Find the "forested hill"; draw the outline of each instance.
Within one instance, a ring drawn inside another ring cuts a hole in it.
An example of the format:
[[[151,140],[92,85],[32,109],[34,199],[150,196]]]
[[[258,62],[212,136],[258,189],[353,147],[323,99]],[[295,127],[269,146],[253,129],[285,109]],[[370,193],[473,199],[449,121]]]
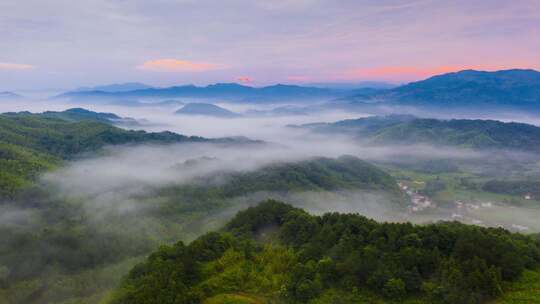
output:
[[[215,227],[221,227],[238,209],[255,202],[251,197],[279,197],[282,192],[289,197],[309,191],[315,195],[325,196],[325,192],[336,190],[382,190],[390,200],[398,197],[396,181],[381,170],[354,157],[345,156],[336,159],[318,158],[295,162],[270,164],[252,171],[216,174],[212,170],[212,179],[208,181],[194,181],[188,184],[182,183],[153,190],[139,191],[128,199],[106,197],[106,204],[102,205],[96,200],[82,201],[57,196],[55,187],[40,183],[14,200],[5,202],[2,206],[8,213],[26,206],[31,213],[31,220],[9,225],[0,226],[1,239],[0,248],[0,299],[8,299],[6,303],[18,304],[49,303],[94,303],[119,282],[121,275],[127,274],[134,258],[146,256],[156,250],[160,244],[171,244],[180,240],[193,239]],[[183,171],[189,168],[197,170],[220,160],[207,157],[187,161],[170,169]],[[117,207],[129,205],[132,211],[115,212]],[[92,207],[97,203],[101,212],[96,216]],[[405,209],[396,199],[396,210]],[[358,199],[356,206],[369,203]],[[333,201],[329,201],[326,208],[332,208]],[[123,192],[121,187],[115,189],[115,193]]]
[[[200,137],[190,137],[170,132],[150,133],[143,131],[126,130],[114,126],[103,120],[116,116],[109,113],[97,113],[80,109],[62,112],[47,112],[40,114],[34,114],[27,112],[0,114],[0,174],[0,197],[13,195],[17,190],[23,188],[38,173],[52,168],[64,159],[68,159],[85,152],[95,151],[107,145],[146,143],[159,143],[200,142],[210,141],[221,142],[234,142],[236,139],[221,139],[213,140]],[[246,139],[238,139],[239,142],[246,142]]]
[[[350,135],[377,143],[390,144],[416,144],[421,143],[437,145],[466,147],[478,149],[505,149],[540,152],[540,127],[523,123],[505,122],[490,120],[455,119],[449,120],[415,118],[407,115],[392,115],[388,116],[379,116],[339,121],[334,123],[316,123],[299,126],[319,133],[337,133]]]
[[[147,142],[170,143],[188,141],[205,141],[206,139],[199,137],[189,137],[170,132],[150,133],[142,131],[125,130],[100,121],[90,119],[77,121],[71,121],[66,119],[49,117],[49,114],[38,115],[22,113],[23,114],[0,114],[0,139],[2,143],[15,145],[62,158],[68,158],[82,152],[95,150],[107,145]]]
[[[402,195],[397,186],[396,180],[387,173],[375,166],[352,156],[342,156],[336,159],[319,157],[295,162],[283,162],[267,165],[252,171],[229,172],[215,173],[191,184],[179,186],[170,186],[159,191],[159,195],[171,199],[170,204],[171,209],[186,208],[195,209],[199,208],[207,209],[211,202],[222,205],[226,199],[235,198],[259,192],[270,192],[278,194],[282,194],[306,191],[324,191],[357,190],[384,192],[390,203],[395,203],[396,207],[400,206]],[[219,162],[219,160],[204,159],[200,162]],[[187,166],[195,166],[191,160]],[[178,167],[177,170],[183,170],[183,167]],[[208,202],[208,205],[200,202]]]
[[[414,303],[484,303],[503,294],[505,282],[516,280],[525,269],[534,269],[540,263],[540,243],[531,237],[512,233],[499,228],[485,228],[452,222],[417,226],[407,223],[379,223],[356,214],[343,214],[331,213],[316,217],[278,201],[267,201],[239,213],[219,232],[208,233],[188,245],[180,242],[173,246],[163,246],[144,262],[133,268],[111,300],[113,304],[160,303],[284,303],[351,303],[414,300]]]

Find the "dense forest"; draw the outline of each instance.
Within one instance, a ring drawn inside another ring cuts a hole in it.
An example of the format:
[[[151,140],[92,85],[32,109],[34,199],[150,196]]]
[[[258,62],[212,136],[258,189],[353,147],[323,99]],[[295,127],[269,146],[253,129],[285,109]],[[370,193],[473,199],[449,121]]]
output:
[[[76,109],[72,109],[62,112],[47,112],[40,114],[34,114],[27,112],[0,114],[0,174],[0,197],[12,197],[20,190],[30,185],[32,180],[40,173],[58,166],[63,160],[70,159],[82,153],[95,151],[107,145],[112,145],[146,143],[157,143],[200,142],[209,140],[198,137],[189,137],[170,132],[152,133],[140,131],[125,130],[114,126],[107,120],[116,117],[108,113],[98,113]]]
[[[237,198],[261,192],[267,195],[312,191],[320,192],[349,189],[372,191],[384,191],[397,209],[404,209],[402,198],[392,177],[376,167],[351,156],[344,156],[336,159],[320,158],[296,162],[271,164],[253,171],[223,172],[199,178],[191,183],[165,186],[161,188],[147,188],[145,193],[125,198],[136,211],[129,213],[118,213],[114,205],[126,203],[114,198],[106,203],[111,205],[97,217],[90,207],[92,203],[79,198],[59,196],[46,184],[34,183],[10,201],[3,201],[0,210],[10,219],[0,226],[0,298],[6,298],[8,303],[60,303],[68,299],[78,299],[95,303],[89,297],[98,296],[118,282],[120,274],[126,272],[134,262],[156,249],[160,244],[192,239],[214,227],[222,225],[229,216],[224,211],[245,207],[246,203]],[[206,162],[217,162],[221,160],[203,157],[179,164],[170,170],[180,170]],[[124,270],[110,273],[119,267]]]
[[[482,189],[490,192],[507,194],[523,196],[527,195],[532,198],[536,197],[540,197],[540,181],[536,180],[490,180],[483,185]]]
[[[503,149],[535,152],[539,152],[540,142],[540,127],[522,123],[505,122],[490,120],[457,119],[447,120],[418,118],[407,115],[392,115],[388,116],[379,116],[339,121],[334,123],[315,123],[299,126],[320,133],[348,134],[362,140],[367,140],[376,144],[417,144],[422,143],[427,144],[480,149]]]
[[[231,222],[226,223],[236,212],[267,198],[284,199],[300,193],[312,193],[323,210],[332,210],[341,191],[353,191],[383,195],[384,202],[376,201],[377,207],[395,213],[407,212],[408,200],[388,171],[352,156],[333,158],[318,157],[295,161],[276,161],[248,170],[219,170],[196,176],[188,182],[167,183],[156,186],[137,184],[140,190],[128,196],[110,196],[103,202],[94,201],[92,197],[69,196],[40,178],[41,173],[54,171],[92,156],[104,156],[115,152],[101,149],[107,146],[149,144],[201,143],[219,145],[262,144],[242,138],[209,139],[184,136],[169,132],[153,133],[120,129],[112,124],[120,117],[113,114],[74,109],[68,111],[37,114],[25,112],[0,114],[0,210],[2,217],[0,249],[0,298],[10,303],[96,303],[104,298],[116,303],[219,303],[236,301],[240,303],[332,303],[404,301],[454,303],[481,303],[505,293],[507,282],[513,282],[525,270],[535,269],[538,258],[538,244],[529,237],[510,233],[502,229],[482,228],[454,223],[442,223],[420,226],[401,224],[379,223],[357,215],[335,213],[316,216],[282,203],[271,201],[239,213]],[[414,160],[409,167],[436,178],[427,180],[419,194],[434,196],[454,187],[443,174],[462,171],[462,163]],[[513,195],[536,194],[535,182],[479,179],[476,189]],[[221,168],[219,155],[208,154],[176,163],[165,169],[168,173],[207,167]],[[385,118],[373,117],[374,125],[398,125],[416,119],[400,115],[391,123]],[[122,275],[150,254],[147,261],[136,267],[110,299],[108,291],[119,283]],[[307,209],[316,205],[303,196],[304,203],[289,201]],[[368,122],[366,128],[374,135],[378,129]],[[356,198],[354,208],[370,203]],[[162,244],[179,243],[175,246],[165,247],[152,254]],[[97,213],[93,204],[105,203]],[[204,234],[224,226],[219,232]]]
[[[267,201],[238,213],[221,231],[208,233],[187,245],[181,242],[171,246],[164,246],[149,256],[147,260],[133,268],[109,303],[225,303],[227,298],[237,298],[237,303],[260,303],[252,299],[273,303],[341,303],[364,302],[371,297],[398,301],[415,298],[421,303],[483,303],[502,294],[504,282],[516,280],[524,270],[536,267],[540,261],[540,242],[531,237],[512,233],[500,228],[484,228],[449,222],[418,226],[407,223],[379,223],[356,214],[327,213],[321,216],[313,216],[302,210],[277,201]]]

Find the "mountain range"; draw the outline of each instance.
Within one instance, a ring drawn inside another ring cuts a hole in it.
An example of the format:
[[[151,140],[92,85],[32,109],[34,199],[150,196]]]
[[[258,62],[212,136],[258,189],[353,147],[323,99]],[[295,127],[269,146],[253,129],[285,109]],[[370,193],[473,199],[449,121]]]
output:
[[[322,99],[330,99],[347,96],[350,92],[343,90],[324,88],[277,84],[277,85],[262,87],[254,87],[246,86],[234,83],[219,83],[201,87],[190,85],[169,87],[167,88],[148,88],[129,91],[113,92],[100,90],[67,92],[55,97],[81,100],[102,99],[135,98],[171,98],[180,97],[203,98],[227,98],[239,101],[247,101],[252,102],[272,100],[273,101],[278,101],[282,99],[293,99],[298,100],[319,98]]]
[[[467,70],[435,76],[429,78],[425,80],[414,82],[389,90],[369,92],[364,92],[348,97],[342,100],[360,103],[381,103],[391,105],[401,105],[427,107],[486,107],[484,106],[519,108],[528,109],[540,109],[540,72],[529,69],[513,69],[491,72]]]
[[[5,91],[4,92],[0,92],[0,100],[7,99],[18,99],[22,98],[22,96],[11,92]]]
[[[377,89],[389,89],[397,87],[399,85],[391,83],[378,81],[363,81],[359,82],[320,82],[310,83],[306,85],[309,86],[323,88],[339,89],[346,90],[352,90],[368,88]]]
[[[105,86],[63,93],[55,97],[81,101],[144,99],[173,98],[201,98],[226,99],[239,102],[283,102],[316,100],[327,101],[330,106],[353,108],[372,105],[397,106],[410,106],[424,108],[483,108],[487,107],[529,110],[540,110],[540,72],[530,69],[512,69],[492,72],[468,70],[434,76],[427,79],[395,87],[373,82],[360,86],[346,85],[342,86],[330,85],[304,86],[279,84],[265,87],[252,87],[234,83],[221,83],[200,87],[191,85],[155,88],[140,84],[130,84]]]
[[[134,82],[127,82],[129,83],[113,84],[105,85],[90,87],[82,87],[75,90],[79,92],[98,91],[113,93],[133,91],[134,90],[140,90],[152,88],[151,86],[145,84]]]

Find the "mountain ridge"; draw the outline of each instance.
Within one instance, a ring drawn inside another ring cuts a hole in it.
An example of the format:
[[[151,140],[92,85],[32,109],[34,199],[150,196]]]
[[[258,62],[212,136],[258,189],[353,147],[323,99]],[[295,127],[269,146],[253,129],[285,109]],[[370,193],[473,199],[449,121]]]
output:
[[[164,88],[153,88],[123,92],[90,91],[78,92],[67,92],[56,96],[53,98],[66,98],[70,99],[85,98],[97,98],[156,97],[167,98],[180,97],[219,98],[232,98],[240,101],[249,100],[255,101],[260,100],[274,100],[282,98],[295,98],[299,99],[314,98],[330,98],[343,97],[347,95],[346,91],[334,89],[313,87],[306,87],[295,85],[278,84],[264,87],[252,87],[234,83],[217,83],[201,87],[192,85],[175,86]]]
[[[2,91],[4,92],[0,92],[0,99],[20,99],[24,97],[20,95],[12,92],[6,91]]]
[[[491,72],[487,71],[467,70],[433,76],[426,79],[414,82],[388,90],[375,92],[368,94],[352,95],[342,100],[362,103],[376,102],[380,104],[395,105],[404,105],[428,107],[480,107],[491,106],[498,107],[531,108],[540,109],[540,72],[532,69],[511,69]]]
[[[83,92],[86,91],[100,91],[113,93],[118,92],[123,92],[135,90],[146,89],[152,88],[152,86],[137,82],[128,82],[124,83],[121,83],[102,85],[90,87],[81,87],[73,91]]]
[[[314,123],[289,127],[303,128],[316,133],[331,134],[344,134],[379,144],[427,144],[464,147],[482,150],[490,148],[540,152],[536,147],[540,146],[540,127],[523,123],[476,119],[451,119],[447,120],[428,118],[419,118],[409,115],[389,115],[387,116],[373,116],[356,119],[343,120],[331,123]]]

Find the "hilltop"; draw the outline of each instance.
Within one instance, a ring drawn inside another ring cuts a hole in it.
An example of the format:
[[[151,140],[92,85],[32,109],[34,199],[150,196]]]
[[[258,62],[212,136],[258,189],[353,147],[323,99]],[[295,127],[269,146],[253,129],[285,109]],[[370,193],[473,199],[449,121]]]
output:
[[[424,80],[414,82],[385,91],[376,91],[371,94],[364,94],[349,96],[346,100],[360,103],[367,102],[375,102],[393,105],[404,105],[436,108],[441,107],[468,107],[472,109],[479,107],[503,107],[521,109],[540,109],[540,72],[529,69],[512,69],[492,72],[468,70],[434,76]]]
[[[161,303],[321,303],[402,302],[407,299],[419,303],[484,303],[503,294],[504,284],[518,279],[525,269],[535,269],[540,263],[540,243],[533,238],[499,229],[470,226],[454,222],[416,226],[409,223],[379,223],[357,214],[328,213],[321,216],[314,216],[284,203],[270,200],[240,212],[220,231],[208,233],[189,244],[180,242],[172,246],[163,246],[144,261],[133,268],[109,303]]]

